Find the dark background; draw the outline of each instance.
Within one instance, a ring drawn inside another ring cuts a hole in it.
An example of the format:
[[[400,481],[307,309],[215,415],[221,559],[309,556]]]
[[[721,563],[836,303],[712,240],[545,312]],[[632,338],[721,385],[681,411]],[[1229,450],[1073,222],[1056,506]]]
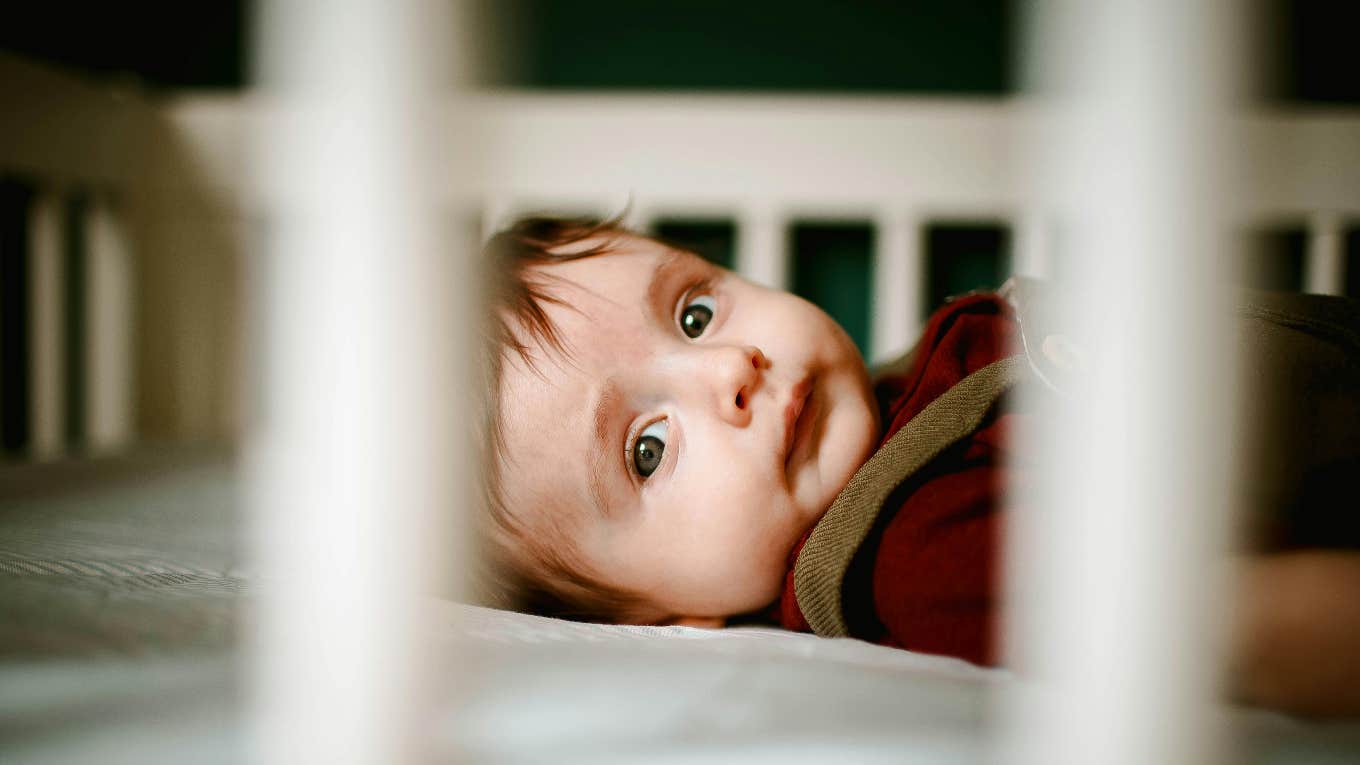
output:
[[[1017,91],[1016,38],[1024,6],[1020,0],[745,0],[478,0],[477,15],[490,20],[481,41],[488,58],[482,85],[515,90],[753,92],[1004,97]],[[241,90],[252,82],[249,51],[255,5],[251,0],[135,0],[125,2],[49,1],[0,5],[0,48],[99,78],[138,84],[152,91],[192,89]],[[1360,0],[1261,0],[1254,71],[1256,101],[1275,106],[1360,105],[1360,66],[1355,59]],[[793,221],[788,231],[792,289],[822,306],[846,328],[863,351],[870,347],[869,295],[875,232],[870,221],[848,220],[821,224]],[[1005,220],[931,221],[922,233],[927,272],[921,304],[930,311],[950,295],[999,285],[1010,273],[1011,236]],[[1248,233],[1246,281],[1255,287],[1300,290],[1307,237],[1301,220]],[[655,232],[730,267],[736,246],[734,221],[669,219],[658,223]],[[1348,293],[1360,296],[1360,228],[1347,226]],[[5,300],[9,313],[22,313],[22,300]]]
[[[490,32],[487,49],[496,54],[488,84],[527,89],[651,89],[1003,95],[1016,90],[1013,35],[1022,5],[1016,0],[860,0],[851,3],[826,0],[648,0],[483,0],[502,22]],[[0,9],[0,48],[90,73],[137,80],[153,88],[240,89],[251,80],[247,53],[254,2],[240,0],[91,2],[87,0],[47,0],[43,2],[6,2]],[[1258,3],[1264,9],[1259,58],[1271,66],[1259,93],[1267,101],[1318,103],[1360,103],[1360,80],[1355,55],[1360,4],[1351,0],[1277,0]]]

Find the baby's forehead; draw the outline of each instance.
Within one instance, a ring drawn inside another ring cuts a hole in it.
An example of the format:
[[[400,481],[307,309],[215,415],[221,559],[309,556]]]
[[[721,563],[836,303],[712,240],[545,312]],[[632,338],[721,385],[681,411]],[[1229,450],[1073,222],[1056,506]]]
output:
[[[569,351],[545,347],[537,341],[530,341],[525,354],[507,353],[502,363],[499,397],[501,422],[511,428],[506,432],[556,430],[574,417],[589,388],[590,376]],[[552,410],[558,415],[549,422],[534,422],[544,410]]]
[[[551,335],[532,331],[519,317],[511,317],[511,329],[522,348],[503,348],[498,397],[498,417],[503,448],[497,456],[502,484],[525,496],[531,505],[549,498],[570,515],[589,514],[594,498],[604,493],[590,484],[595,471],[589,456],[597,453],[599,424],[591,413],[610,388],[608,381],[625,377],[653,352],[655,317],[647,318],[656,296],[648,294],[661,272],[672,276],[691,270],[667,268],[699,258],[640,237],[628,237],[626,244],[607,253],[560,263],[534,266],[536,276],[548,276],[543,291],[553,299],[540,302],[552,329]]]
[[[588,478],[588,428],[585,413],[590,390],[590,378],[558,353],[545,353],[535,357],[532,364],[512,353],[503,366],[498,397],[498,427],[501,444],[495,455],[499,481],[510,512],[524,522],[535,518],[551,520],[555,526],[577,528],[587,515],[588,497],[585,491]]]
[[[557,384],[563,376],[576,376],[589,381],[602,375],[601,368],[624,363],[635,363],[645,358],[654,342],[660,301],[657,292],[659,281],[684,269],[674,267],[683,256],[654,258],[623,255],[605,255],[579,261],[540,267],[545,279],[539,290],[546,298],[539,303],[549,331],[537,331],[521,316],[510,316],[509,325],[521,347],[506,354],[509,363]]]

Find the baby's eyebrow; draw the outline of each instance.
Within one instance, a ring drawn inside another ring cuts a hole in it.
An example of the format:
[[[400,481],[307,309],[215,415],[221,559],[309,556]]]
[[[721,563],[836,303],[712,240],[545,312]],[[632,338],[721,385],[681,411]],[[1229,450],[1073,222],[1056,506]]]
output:
[[[609,461],[620,457],[615,448],[610,445],[611,427],[614,421],[614,415],[622,400],[621,390],[615,377],[611,376],[604,380],[591,411],[593,442],[587,475],[588,491],[600,515],[609,517],[608,486],[607,475],[612,469]]]
[[[647,308],[659,310],[664,304],[670,290],[673,275],[677,273],[686,262],[685,255],[679,251],[667,249],[660,257],[650,277],[645,296],[645,304]]]

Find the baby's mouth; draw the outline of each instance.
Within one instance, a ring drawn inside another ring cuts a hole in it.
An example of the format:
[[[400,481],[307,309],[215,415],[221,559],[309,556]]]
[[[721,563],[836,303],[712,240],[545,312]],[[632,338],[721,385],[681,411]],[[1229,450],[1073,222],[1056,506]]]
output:
[[[815,416],[815,401],[813,397],[813,388],[811,376],[797,383],[791,391],[791,398],[784,411],[785,429],[785,468],[789,467],[793,460],[793,456],[807,439],[811,424]]]

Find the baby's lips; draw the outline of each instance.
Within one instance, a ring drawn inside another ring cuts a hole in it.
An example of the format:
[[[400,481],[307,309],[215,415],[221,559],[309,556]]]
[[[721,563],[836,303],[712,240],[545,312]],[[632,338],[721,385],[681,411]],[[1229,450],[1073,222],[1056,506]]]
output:
[[[795,384],[790,392],[790,399],[783,410],[785,427],[784,440],[784,460],[786,464],[793,451],[799,420],[811,391],[811,378],[807,377]]]

